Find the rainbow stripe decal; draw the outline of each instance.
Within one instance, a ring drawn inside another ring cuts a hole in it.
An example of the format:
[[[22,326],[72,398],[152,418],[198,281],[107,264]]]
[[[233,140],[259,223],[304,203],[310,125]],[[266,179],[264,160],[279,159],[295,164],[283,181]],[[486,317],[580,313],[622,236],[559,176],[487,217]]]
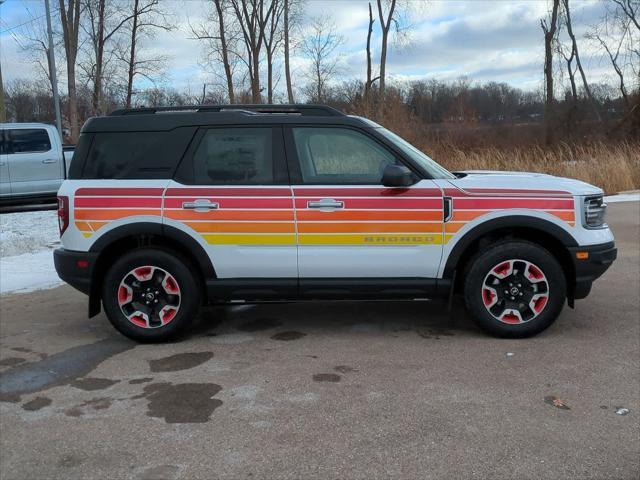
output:
[[[443,223],[442,191],[436,188],[393,189],[373,187],[356,188],[324,187],[224,187],[212,188],[191,187],[166,189],[158,188],[82,188],[77,190],[74,201],[75,226],[86,238],[110,222],[132,216],[160,216],[181,222],[202,236],[207,243],[217,245],[341,245],[444,245],[470,221],[493,211],[520,208],[544,211],[559,218],[571,226],[575,225],[573,197],[567,192],[520,190],[502,190],[483,189],[464,191],[452,188],[443,193],[453,198],[453,216],[449,222]],[[206,199],[219,205],[218,209],[206,211],[184,210],[183,203]],[[328,198],[343,202],[344,209],[324,210],[309,208],[309,203]]]

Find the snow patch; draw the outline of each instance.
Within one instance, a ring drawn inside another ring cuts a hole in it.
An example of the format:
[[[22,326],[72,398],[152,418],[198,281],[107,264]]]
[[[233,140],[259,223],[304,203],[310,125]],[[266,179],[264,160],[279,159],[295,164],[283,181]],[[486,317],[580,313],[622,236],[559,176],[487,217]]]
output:
[[[606,203],[628,202],[633,201],[640,201],[640,192],[635,193],[622,193],[615,195],[609,196],[605,196],[604,199]]]
[[[53,260],[53,254],[52,250],[44,250],[36,252],[7,257],[0,258],[0,294],[19,292],[27,292],[55,287],[63,283],[56,273]]]
[[[0,215],[0,295],[12,292],[27,292],[40,289],[52,288],[62,283],[56,273],[53,261],[53,249],[60,245],[56,211],[23,212]]]

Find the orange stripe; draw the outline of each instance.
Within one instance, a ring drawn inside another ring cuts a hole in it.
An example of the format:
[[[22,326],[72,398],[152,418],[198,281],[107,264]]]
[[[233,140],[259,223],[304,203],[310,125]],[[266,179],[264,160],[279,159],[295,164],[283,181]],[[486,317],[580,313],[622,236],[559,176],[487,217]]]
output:
[[[459,223],[446,223],[445,226],[445,232],[448,233],[455,233],[465,226],[467,222],[463,222]]]
[[[575,215],[573,211],[569,212],[547,212],[561,219],[566,221],[573,222],[575,219]]]
[[[480,216],[491,212],[491,210],[466,211],[458,211],[454,209],[453,217],[452,217],[451,221],[467,221],[472,220]]]
[[[298,210],[297,215],[299,221],[361,221],[365,220],[378,221],[438,221],[442,220],[442,212],[436,211],[411,211],[395,210],[341,211],[327,212],[304,210]]]
[[[284,210],[280,211],[276,210],[248,211],[243,210],[233,211],[217,211],[203,212],[172,210],[165,210],[165,216],[172,219],[185,221],[192,220],[208,220],[212,221],[221,220],[253,220],[276,221],[293,221],[294,217],[293,210]]]
[[[152,209],[130,210],[126,209],[110,210],[88,210],[74,209],[74,215],[75,219],[84,220],[114,220],[129,216],[140,215],[147,215],[160,216],[161,212],[159,209]]]
[[[415,233],[421,232],[438,233],[442,232],[442,223],[299,223],[298,226],[299,233],[397,233],[404,233],[408,232]]]
[[[81,231],[91,231],[92,229],[89,224],[90,223],[77,221],[75,223],[76,228]]]
[[[295,233],[294,223],[226,223],[204,222],[186,222],[184,223],[198,232],[209,233]]]

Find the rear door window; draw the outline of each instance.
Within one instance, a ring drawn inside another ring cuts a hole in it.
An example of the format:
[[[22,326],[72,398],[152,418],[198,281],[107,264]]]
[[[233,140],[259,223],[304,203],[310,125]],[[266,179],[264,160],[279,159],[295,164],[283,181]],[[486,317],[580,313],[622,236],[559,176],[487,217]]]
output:
[[[93,134],[93,139],[83,162],[82,179],[156,179],[171,178],[195,131],[195,127],[181,127],[171,131],[149,132],[100,132]],[[78,156],[78,163],[85,150],[81,149],[74,154],[74,165]]]
[[[222,127],[218,128],[208,128],[202,132],[200,140],[191,157],[181,165],[176,179],[182,183],[204,185],[263,185],[288,183],[283,151],[281,129],[272,127]]]
[[[31,153],[46,152],[51,150],[51,144],[47,130],[43,129],[12,129],[7,130],[8,138],[9,153]]]

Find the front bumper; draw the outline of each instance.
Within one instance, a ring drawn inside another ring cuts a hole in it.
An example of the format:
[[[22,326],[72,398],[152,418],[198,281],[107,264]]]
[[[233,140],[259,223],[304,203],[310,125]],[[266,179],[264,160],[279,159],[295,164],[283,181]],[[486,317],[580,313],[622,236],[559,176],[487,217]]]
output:
[[[90,294],[91,281],[93,269],[95,265],[97,257],[97,253],[71,251],[59,248],[54,251],[54,263],[57,274],[64,281],[78,290],[86,294]]]
[[[572,247],[568,248],[572,258],[575,275],[574,284],[572,291],[572,298],[577,299],[585,298],[591,290],[592,282],[603,274],[611,265],[617,257],[617,249],[613,241],[608,243],[588,246]]]

